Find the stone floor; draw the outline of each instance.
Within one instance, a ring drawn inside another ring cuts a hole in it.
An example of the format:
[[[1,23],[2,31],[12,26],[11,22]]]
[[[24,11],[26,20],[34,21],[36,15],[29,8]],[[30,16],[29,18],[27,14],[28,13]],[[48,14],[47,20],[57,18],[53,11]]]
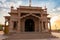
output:
[[[52,32],[52,35],[57,37],[59,38],[55,38],[43,39],[18,39],[21,40],[60,40],[60,33]],[[0,31],[0,40],[7,38],[7,36],[2,35],[4,34],[3,31]],[[16,40],[18,40],[17,38]]]
[[[56,39],[18,39],[21,40],[60,40],[60,38]],[[0,40],[4,40],[2,39],[0,39]],[[16,40],[18,40],[17,38]]]
[[[60,40],[60,38],[56,39],[19,39],[20,40]],[[15,39],[15,40],[19,40],[17,39]],[[14,40],[14,39],[13,39],[13,40]]]
[[[7,38],[7,36],[5,36],[3,31],[0,31],[0,40]]]

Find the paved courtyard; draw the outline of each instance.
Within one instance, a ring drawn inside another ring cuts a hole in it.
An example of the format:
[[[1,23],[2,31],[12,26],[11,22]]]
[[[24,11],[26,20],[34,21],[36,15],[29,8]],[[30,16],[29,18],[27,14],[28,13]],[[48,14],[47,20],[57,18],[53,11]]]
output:
[[[19,39],[22,40],[60,40],[60,33],[52,32],[52,35],[57,37],[59,38],[55,38],[43,39]],[[5,33],[2,31],[0,31],[0,40],[7,38],[5,37],[7,36],[2,35]]]
[[[2,35],[5,33],[2,31],[0,31],[0,40],[5,39],[7,36]]]
[[[20,40],[60,40],[60,38],[51,38],[49,39],[19,39]],[[15,40],[19,40],[17,39],[15,39]]]

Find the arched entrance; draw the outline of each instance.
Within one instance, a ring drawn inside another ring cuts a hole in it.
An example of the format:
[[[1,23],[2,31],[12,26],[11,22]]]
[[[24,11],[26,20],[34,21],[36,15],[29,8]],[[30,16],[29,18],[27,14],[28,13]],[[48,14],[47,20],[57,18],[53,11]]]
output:
[[[25,21],[25,32],[33,32],[35,29],[34,25],[35,27],[34,22],[32,19],[28,19],[26,20]]]

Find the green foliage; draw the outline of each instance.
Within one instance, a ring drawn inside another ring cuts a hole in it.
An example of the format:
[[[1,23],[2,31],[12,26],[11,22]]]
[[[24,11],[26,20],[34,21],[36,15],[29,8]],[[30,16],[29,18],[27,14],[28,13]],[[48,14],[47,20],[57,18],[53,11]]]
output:
[[[57,30],[60,31],[60,29]]]
[[[4,30],[4,33],[7,34],[8,34],[9,30],[7,25]]]
[[[2,25],[0,23],[0,31],[4,30],[3,29]]]

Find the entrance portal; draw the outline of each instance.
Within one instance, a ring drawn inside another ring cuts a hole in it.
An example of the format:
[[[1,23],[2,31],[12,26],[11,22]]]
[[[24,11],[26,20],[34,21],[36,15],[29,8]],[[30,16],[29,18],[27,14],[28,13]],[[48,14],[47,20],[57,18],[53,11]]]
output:
[[[35,30],[34,25],[34,21],[31,19],[27,19],[25,22],[25,32],[33,32]]]

